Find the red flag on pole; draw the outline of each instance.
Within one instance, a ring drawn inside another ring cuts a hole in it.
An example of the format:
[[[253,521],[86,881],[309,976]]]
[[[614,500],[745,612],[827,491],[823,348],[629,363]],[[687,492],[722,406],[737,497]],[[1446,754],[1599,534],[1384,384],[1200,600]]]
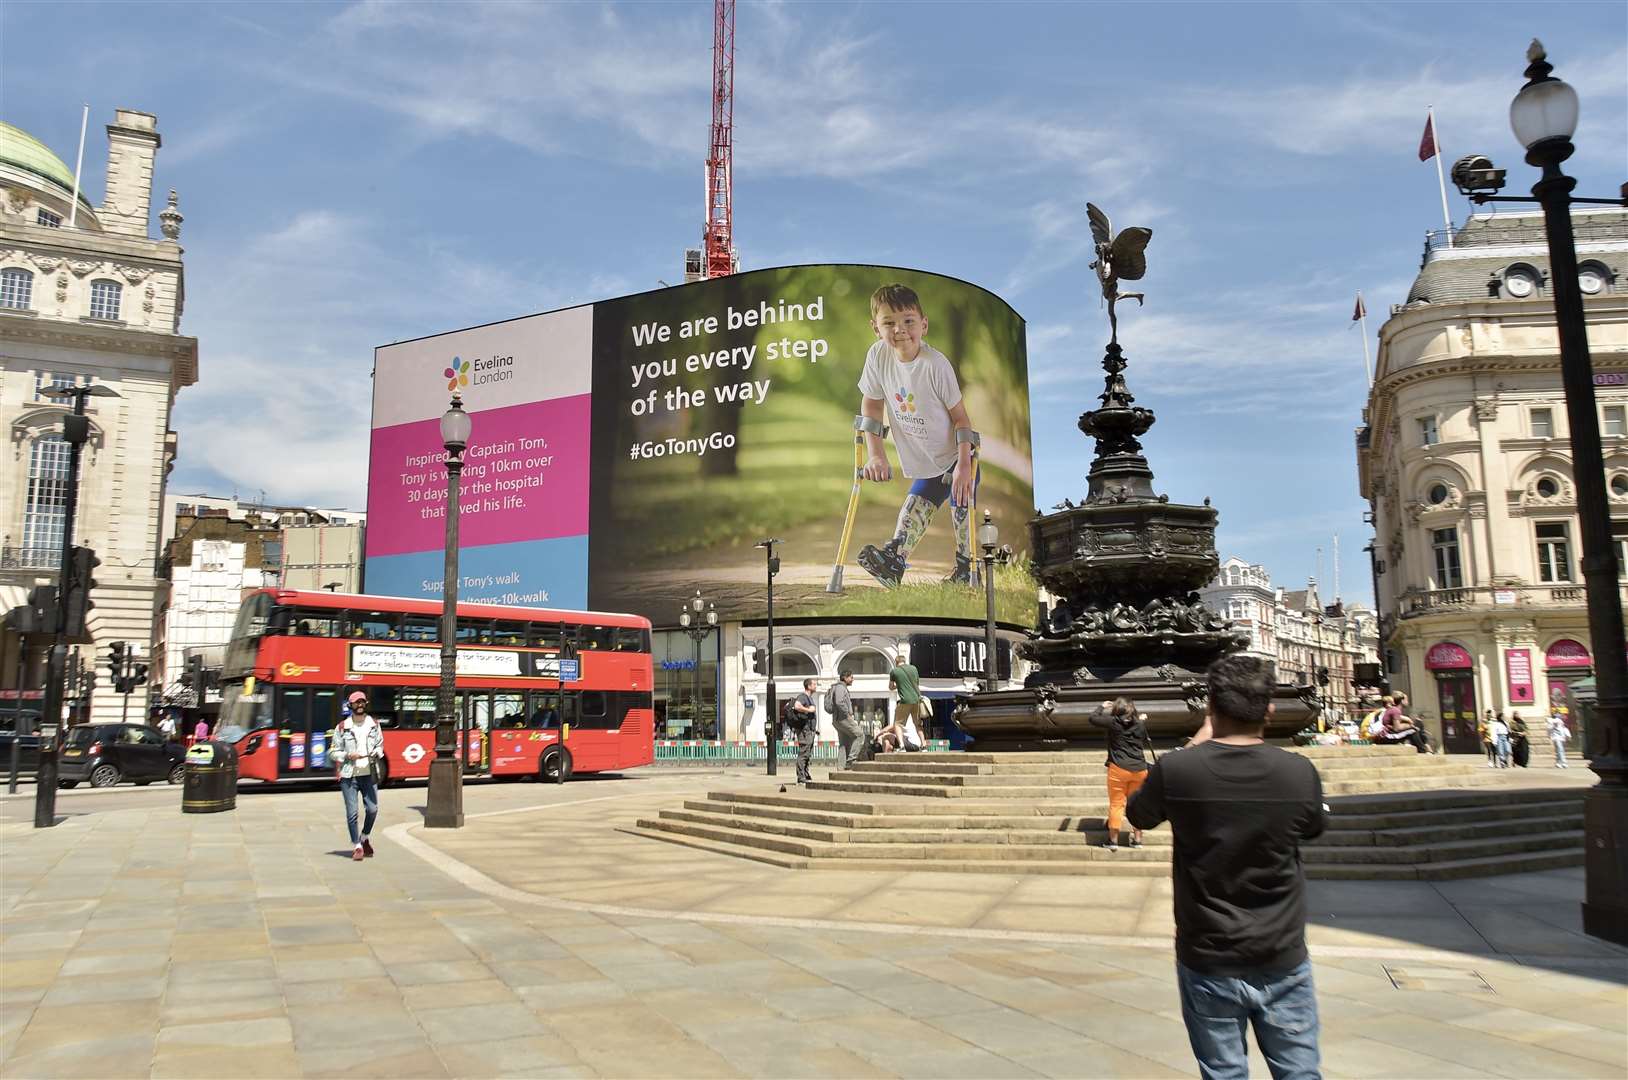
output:
[[[1366,316],[1366,309],[1360,291],[1357,295],[1352,321],[1355,322],[1359,321]]]
[[[1432,114],[1427,113],[1427,122],[1419,146],[1419,161],[1427,161],[1438,153],[1439,149],[1437,143]]]

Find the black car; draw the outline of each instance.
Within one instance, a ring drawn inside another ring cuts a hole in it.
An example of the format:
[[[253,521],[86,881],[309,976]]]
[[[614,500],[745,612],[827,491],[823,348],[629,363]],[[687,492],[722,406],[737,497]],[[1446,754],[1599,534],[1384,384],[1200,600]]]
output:
[[[34,776],[38,768],[41,738],[38,734],[40,713],[32,711],[24,711],[19,715],[8,710],[0,719],[0,775],[8,774],[11,767],[14,743],[16,748],[19,775]],[[14,729],[22,731],[20,737],[14,734]]]
[[[92,787],[110,787],[128,779],[141,786],[160,780],[179,785],[183,781],[185,749],[180,742],[167,739],[157,728],[131,724],[91,724],[74,727],[68,733],[59,758],[59,785],[70,789],[87,779]]]

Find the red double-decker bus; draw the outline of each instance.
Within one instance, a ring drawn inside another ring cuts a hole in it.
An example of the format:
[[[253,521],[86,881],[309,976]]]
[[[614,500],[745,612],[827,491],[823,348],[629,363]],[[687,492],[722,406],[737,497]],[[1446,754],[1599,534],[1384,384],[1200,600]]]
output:
[[[222,670],[222,703],[216,738],[236,746],[240,779],[279,781],[333,777],[328,747],[350,693],[362,688],[384,733],[386,781],[428,776],[434,743],[440,664],[440,603],[432,600],[269,589],[253,592],[243,600]],[[534,775],[546,781],[563,782],[575,773],[621,770],[653,762],[654,714],[650,622],[640,616],[472,604],[457,605],[456,745],[468,775]]]

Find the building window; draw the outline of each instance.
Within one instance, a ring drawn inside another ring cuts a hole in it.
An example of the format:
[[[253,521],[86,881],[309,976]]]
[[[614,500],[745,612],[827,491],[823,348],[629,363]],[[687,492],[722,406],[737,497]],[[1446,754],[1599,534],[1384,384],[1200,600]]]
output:
[[[91,291],[90,312],[91,318],[115,321],[120,318],[122,287],[116,282],[104,279],[92,281]]]
[[[62,219],[59,215],[43,208],[37,208],[36,221],[38,225],[50,228],[60,228]]]
[[[1568,525],[1563,522],[1542,522],[1536,524],[1537,549],[1540,581],[1547,583],[1563,583],[1572,580],[1569,557]]]
[[[38,437],[32,444],[23,528],[24,559],[31,560],[30,565],[48,566],[60,558],[66,514],[70,456],[70,445],[57,434]]]
[[[1427,492],[1427,501],[1433,505],[1440,505],[1448,500],[1450,492],[1446,485],[1440,482],[1431,485]]]
[[[1628,578],[1628,520],[1617,519],[1612,521],[1611,525],[1612,535],[1612,545],[1617,561],[1619,578]]]
[[[1628,497],[1628,474],[1619,473],[1612,476],[1610,483],[1610,490],[1613,495],[1619,497]]]
[[[1531,435],[1536,438],[1550,438],[1554,437],[1553,412],[1550,408],[1533,408],[1530,413]]]
[[[85,375],[58,372],[36,371],[35,378],[34,399],[38,401],[58,401],[48,393],[55,387],[83,387],[89,384],[89,377]]]
[[[1453,589],[1462,588],[1463,581],[1458,537],[1456,527],[1431,530],[1436,573],[1436,587],[1440,589]]]
[[[1552,499],[1558,496],[1561,490],[1559,482],[1553,476],[1543,476],[1536,481],[1535,489],[1538,495],[1547,499]]]
[[[1621,436],[1628,435],[1628,407],[1617,405],[1604,406],[1602,432],[1605,436]]]
[[[31,309],[31,298],[33,274],[29,271],[18,268],[6,268],[0,275],[0,307],[23,310]]]
[[[1418,421],[1420,432],[1420,445],[1425,446],[1435,445],[1440,441],[1437,421],[1435,416],[1420,417]]]

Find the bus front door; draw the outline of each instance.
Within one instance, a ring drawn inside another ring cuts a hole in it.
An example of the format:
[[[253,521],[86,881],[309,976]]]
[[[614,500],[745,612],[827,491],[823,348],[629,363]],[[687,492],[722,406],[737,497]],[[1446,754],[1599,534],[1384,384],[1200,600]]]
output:
[[[486,692],[477,691],[461,693],[463,706],[458,735],[458,742],[466,774],[489,775],[491,768],[491,747],[492,695]]]

